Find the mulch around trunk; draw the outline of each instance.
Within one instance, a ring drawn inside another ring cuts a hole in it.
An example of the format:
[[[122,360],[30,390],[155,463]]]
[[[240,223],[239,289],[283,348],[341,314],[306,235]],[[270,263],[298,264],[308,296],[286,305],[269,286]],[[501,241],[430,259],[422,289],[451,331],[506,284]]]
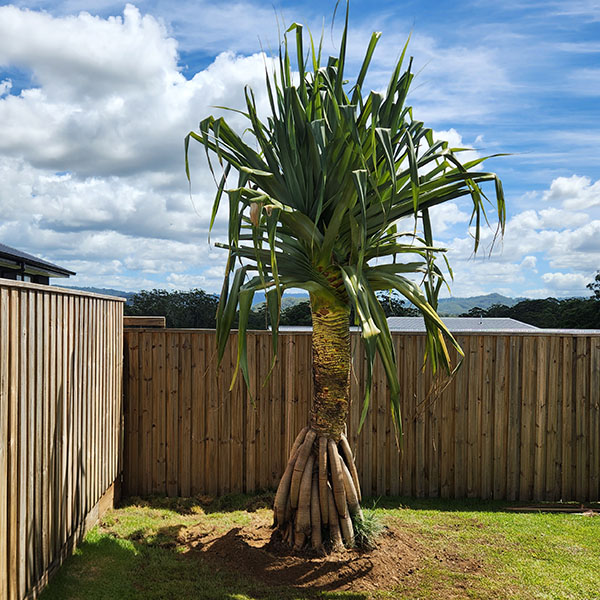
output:
[[[209,561],[215,568],[236,571],[270,586],[291,586],[321,590],[363,591],[392,588],[405,585],[419,577],[419,569],[423,568],[424,558],[433,560],[454,571],[465,573],[477,573],[483,566],[479,563],[453,554],[450,549],[441,553],[430,549],[409,530],[395,524],[387,525],[377,543],[377,548],[368,552],[352,549],[320,556],[311,550],[295,551],[282,541],[278,533],[272,529],[266,519],[255,515],[250,525],[234,528],[225,533],[209,529],[203,523],[180,531],[178,543],[186,548],[188,557]]]

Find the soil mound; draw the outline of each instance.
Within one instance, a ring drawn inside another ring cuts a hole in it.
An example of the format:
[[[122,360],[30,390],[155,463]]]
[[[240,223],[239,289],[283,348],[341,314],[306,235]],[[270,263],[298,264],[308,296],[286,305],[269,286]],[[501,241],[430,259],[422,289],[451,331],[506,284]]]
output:
[[[473,561],[468,561],[449,552],[441,556],[428,549],[413,532],[396,525],[387,525],[378,541],[376,549],[365,552],[353,549],[321,556],[310,550],[299,552],[290,548],[271,527],[264,517],[256,515],[250,525],[234,528],[225,533],[208,530],[204,524],[182,530],[179,535],[178,543],[188,547],[190,558],[197,556],[212,562],[216,568],[227,568],[261,581],[270,586],[291,586],[321,590],[363,591],[392,588],[404,585],[419,577],[419,569],[423,568],[424,558],[433,559],[453,570],[461,572],[477,572],[482,565]]]

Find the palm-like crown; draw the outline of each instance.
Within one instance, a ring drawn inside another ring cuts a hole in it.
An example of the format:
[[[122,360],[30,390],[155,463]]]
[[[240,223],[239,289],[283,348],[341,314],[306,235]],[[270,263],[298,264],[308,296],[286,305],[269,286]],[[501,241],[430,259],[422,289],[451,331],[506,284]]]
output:
[[[435,247],[429,209],[465,195],[472,199],[472,226],[476,251],[487,200],[479,184],[491,181],[495,187],[495,209],[502,230],[506,218],[502,186],[496,174],[475,170],[485,158],[461,163],[445,141],[435,141],[432,130],[413,118],[412,108],[404,103],[412,80],[411,65],[402,71],[406,45],[396,65],[385,92],[363,94],[363,85],[380,33],[373,33],[356,81],[350,89],[344,79],[348,18],[347,12],[339,55],[321,66],[321,43],[316,48],[311,36],[309,70],[304,58],[302,25],[294,24],[289,28],[280,49],[277,71],[266,70],[266,84],[271,112],[265,121],[258,114],[254,94],[246,88],[246,112],[252,142],[246,142],[221,118],[208,117],[200,123],[200,133],[190,132],[186,138],[186,169],[189,179],[188,147],[191,138],[203,144],[210,162],[211,151],[224,168],[213,207],[211,228],[225,191],[229,200],[229,255],[217,318],[218,350],[221,359],[238,307],[239,311],[238,365],[248,383],[245,335],[254,292],[265,289],[273,335],[273,351],[277,352],[277,330],[283,290],[300,287],[325,302],[351,307],[361,328],[367,360],[367,378],[363,420],[369,403],[371,373],[376,354],[380,355],[389,382],[392,411],[396,425],[400,429],[400,392],[393,343],[376,291],[396,289],[423,313],[427,331],[427,355],[434,369],[452,370],[446,340],[460,352],[460,348],[436,313],[438,293],[445,280],[434,259],[444,250]],[[295,31],[297,74],[292,71],[286,36]],[[224,189],[231,170],[238,172],[236,189]],[[425,291],[407,275],[419,274]],[[402,222],[409,231],[398,230]]]

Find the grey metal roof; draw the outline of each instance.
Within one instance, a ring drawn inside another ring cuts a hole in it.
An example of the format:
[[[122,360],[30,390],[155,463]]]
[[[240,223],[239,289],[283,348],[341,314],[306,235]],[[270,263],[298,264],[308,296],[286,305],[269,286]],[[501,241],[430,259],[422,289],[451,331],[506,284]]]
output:
[[[510,332],[540,330],[536,327],[511,318],[496,318],[458,317],[442,317],[443,321],[451,332],[466,332],[483,331],[487,332],[508,331]],[[415,332],[426,332],[424,321],[422,317],[388,317],[387,321],[390,331]]]
[[[296,325],[282,325],[277,329],[281,333],[291,333],[312,332],[313,330],[312,326]],[[360,327],[354,326],[350,326],[350,332],[356,332],[360,331]],[[271,328],[269,325],[268,329],[271,330]]]
[[[491,333],[549,335],[576,335],[581,336],[600,335],[600,330],[582,329],[552,329],[540,328],[509,318],[476,318],[446,317],[442,319],[453,333],[475,333],[480,332]],[[388,317],[388,325],[392,333],[425,333],[425,328],[421,317]],[[312,333],[312,326],[279,326],[280,333]],[[361,329],[351,325],[351,331],[357,332]],[[401,325],[394,325],[392,320],[400,320]],[[477,326],[464,322],[477,321]],[[458,325],[454,324],[458,320]]]
[[[30,266],[47,271],[50,276],[53,274],[56,276],[66,276],[75,275],[75,273],[64,268],[34,256],[1,243],[0,244],[0,259],[7,260],[19,264],[23,263],[27,266]]]

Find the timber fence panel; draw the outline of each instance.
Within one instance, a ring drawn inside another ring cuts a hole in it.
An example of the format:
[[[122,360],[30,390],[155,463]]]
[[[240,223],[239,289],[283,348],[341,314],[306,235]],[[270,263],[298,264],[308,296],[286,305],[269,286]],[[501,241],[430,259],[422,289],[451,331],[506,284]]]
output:
[[[123,344],[122,300],[52,287],[0,279],[0,600],[17,600],[37,596],[48,580],[86,531],[98,518],[100,500],[117,479],[122,400],[121,389]],[[96,371],[105,381],[102,393],[97,392]],[[90,319],[94,310],[104,319]],[[95,476],[99,484],[91,486]]]
[[[396,448],[389,408],[389,393],[379,359],[375,365],[370,409],[359,434],[366,364],[358,335],[352,335],[351,403],[348,420],[348,438],[355,453],[363,495],[398,494],[417,496],[470,497],[518,500],[596,500],[600,493],[600,333],[541,333],[463,334],[456,336],[465,354],[462,366],[450,383],[423,368],[424,336],[420,334],[393,334],[400,378],[404,436],[401,455]],[[129,494],[217,494],[273,488],[281,475],[289,449],[298,431],[308,422],[312,393],[310,332],[288,333],[279,336],[279,357],[271,370],[271,341],[270,332],[249,332],[247,342],[250,389],[243,383],[241,373],[230,391],[235,369],[237,334],[233,335],[221,365],[217,368],[214,330],[125,330],[125,353],[128,367],[125,377],[125,482]],[[153,477],[152,461],[163,458],[166,447],[167,478]],[[166,352],[156,351],[159,337],[163,335]],[[11,421],[0,411],[0,427]]]
[[[590,340],[590,442],[591,446],[590,459],[590,478],[589,499],[592,501],[598,501],[600,497],[600,337]]]

